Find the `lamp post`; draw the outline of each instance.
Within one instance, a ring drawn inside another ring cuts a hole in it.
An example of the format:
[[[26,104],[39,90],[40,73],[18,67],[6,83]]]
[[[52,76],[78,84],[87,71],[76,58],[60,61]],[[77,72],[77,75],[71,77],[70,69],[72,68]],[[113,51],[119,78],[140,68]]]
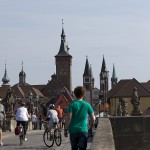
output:
[[[31,112],[31,104],[33,96],[32,92],[30,90],[29,95],[30,102],[29,107],[30,105],[29,109],[30,107],[29,111],[30,115],[32,115]]]
[[[107,71],[106,67],[105,70],[102,74],[101,84],[103,85],[103,101],[104,111],[104,115],[107,116],[106,104],[107,100],[107,94],[108,88],[107,83],[109,71]]]
[[[104,86],[105,82],[104,78],[104,74],[102,73],[101,83],[102,85],[102,89],[103,95],[102,102],[104,110],[104,115],[105,113],[105,107],[104,109],[105,103],[105,98],[104,94],[105,96],[104,91]]]
[[[100,110],[101,102],[101,98],[99,101],[99,119],[100,117]]]
[[[90,90],[90,103],[93,108],[93,106],[92,93],[92,77],[90,75],[90,88],[89,86]]]
[[[40,96],[36,95],[36,100],[35,98],[36,102],[36,117],[38,112],[38,107],[39,97]]]

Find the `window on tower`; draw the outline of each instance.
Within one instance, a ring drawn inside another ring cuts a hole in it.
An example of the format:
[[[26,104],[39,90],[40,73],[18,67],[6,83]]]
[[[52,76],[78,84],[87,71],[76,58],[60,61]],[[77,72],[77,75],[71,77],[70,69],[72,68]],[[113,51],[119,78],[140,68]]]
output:
[[[90,81],[89,77],[85,77],[84,80],[85,83],[89,83]]]

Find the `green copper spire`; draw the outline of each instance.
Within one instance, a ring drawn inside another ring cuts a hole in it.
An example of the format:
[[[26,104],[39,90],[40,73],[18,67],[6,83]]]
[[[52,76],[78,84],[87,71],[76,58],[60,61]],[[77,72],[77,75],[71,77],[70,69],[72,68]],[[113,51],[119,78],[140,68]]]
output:
[[[112,88],[117,84],[117,80],[118,80],[116,76],[115,66],[113,62],[113,70],[111,80],[111,88]]]
[[[116,79],[116,73],[114,63],[113,64],[113,70],[112,75],[112,79]]]
[[[6,65],[6,61],[5,63],[5,70],[4,77],[2,79],[3,84],[8,84],[10,80],[7,74]]]

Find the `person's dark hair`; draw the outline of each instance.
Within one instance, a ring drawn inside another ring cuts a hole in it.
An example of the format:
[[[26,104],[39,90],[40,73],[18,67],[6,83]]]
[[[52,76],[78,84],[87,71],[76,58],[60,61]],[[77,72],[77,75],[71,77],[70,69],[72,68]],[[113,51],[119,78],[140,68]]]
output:
[[[84,97],[86,90],[83,86],[78,86],[74,89],[74,93],[77,99],[79,99],[83,97]]]

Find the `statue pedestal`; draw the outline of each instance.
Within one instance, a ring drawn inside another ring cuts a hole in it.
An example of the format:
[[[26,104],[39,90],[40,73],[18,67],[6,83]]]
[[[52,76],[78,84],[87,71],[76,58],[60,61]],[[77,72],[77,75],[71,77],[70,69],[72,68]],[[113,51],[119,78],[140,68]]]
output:
[[[134,116],[140,116],[144,113],[142,112],[132,112],[131,115]]]
[[[14,115],[11,113],[6,113],[6,121],[4,122],[3,131],[10,131],[10,132],[14,131],[14,130],[16,126],[16,121],[14,119]]]

